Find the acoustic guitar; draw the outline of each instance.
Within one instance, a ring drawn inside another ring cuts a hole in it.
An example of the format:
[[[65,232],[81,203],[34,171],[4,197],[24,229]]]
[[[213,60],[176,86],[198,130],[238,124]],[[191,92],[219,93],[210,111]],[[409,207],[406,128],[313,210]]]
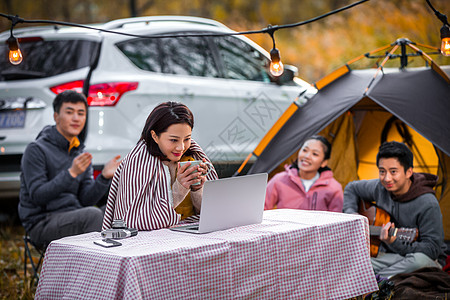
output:
[[[387,212],[382,209],[377,207],[372,203],[366,201],[360,200],[358,213],[367,217],[369,221],[370,243],[370,253],[372,257],[376,257],[378,254],[379,248],[381,241],[379,238],[381,231],[382,226],[390,221],[390,216]],[[418,235],[418,230],[415,228],[390,228],[388,232],[388,236],[394,236],[398,239],[411,243],[417,239]]]

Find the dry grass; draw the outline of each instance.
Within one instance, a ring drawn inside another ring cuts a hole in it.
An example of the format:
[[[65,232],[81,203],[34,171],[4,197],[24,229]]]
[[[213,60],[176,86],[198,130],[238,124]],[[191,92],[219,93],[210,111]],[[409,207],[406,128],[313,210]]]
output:
[[[27,267],[27,277],[24,276],[24,243],[23,239],[24,231],[23,227],[19,225],[0,224],[0,299],[33,299],[36,289],[36,285],[31,279],[32,269],[29,263]],[[37,261],[39,257],[39,254],[33,250],[33,258]]]

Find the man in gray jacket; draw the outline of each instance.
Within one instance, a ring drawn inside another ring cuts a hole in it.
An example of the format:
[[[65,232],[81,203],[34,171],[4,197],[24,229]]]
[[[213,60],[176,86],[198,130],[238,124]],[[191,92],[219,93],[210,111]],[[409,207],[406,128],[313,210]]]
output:
[[[83,95],[74,91],[65,91],[56,96],[53,103],[55,125],[46,127],[41,131],[36,140],[28,145],[23,155],[21,163],[21,180],[20,199],[18,207],[19,216],[32,241],[39,247],[44,248],[53,240],[66,236],[101,230],[103,215],[102,210],[94,206],[108,191],[110,181],[118,165],[120,156],[116,156],[107,163],[99,176],[93,180],[92,154],[83,151],[84,145],[79,141],[78,136],[85,126],[87,111],[87,101]]]
[[[390,216],[390,221],[381,228],[380,239],[381,243],[378,255],[372,258],[372,264],[375,274],[388,278],[398,273],[408,273],[424,267],[441,267],[445,265],[445,245],[441,211],[433,189],[437,181],[437,176],[430,174],[413,172],[413,154],[405,144],[397,142],[386,142],[380,146],[376,161],[379,171],[379,179],[355,181],[348,184],[344,191],[344,200],[343,213],[358,213],[360,200],[369,202],[387,212]],[[403,241],[396,237],[389,234],[389,229],[394,227],[417,228],[419,233],[417,240],[411,243]]]

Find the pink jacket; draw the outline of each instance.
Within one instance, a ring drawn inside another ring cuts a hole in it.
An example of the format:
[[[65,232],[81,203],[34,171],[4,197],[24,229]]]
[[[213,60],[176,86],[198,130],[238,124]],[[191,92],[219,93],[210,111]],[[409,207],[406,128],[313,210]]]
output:
[[[284,208],[310,210],[316,210],[342,212],[343,204],[343,192],[341,184],[333,178],[333,174],[331,170],[324,171],[320,173],[320,177],[316,180],[307,193],[298,174],[298,170],[294,168],[290,169],[286,166],[286,171],[277,174],[269,181],[266,192],[265,209]]]

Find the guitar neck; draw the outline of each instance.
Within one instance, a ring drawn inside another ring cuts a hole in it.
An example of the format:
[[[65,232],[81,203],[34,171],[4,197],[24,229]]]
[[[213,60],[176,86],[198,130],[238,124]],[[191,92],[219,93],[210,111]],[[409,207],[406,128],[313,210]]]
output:
[[[387,212],[380,208],[373,205],[372,203],[361,200],[359,204],[359,210],[358,212],[362,215],[367,217],[369,221],[369,224],[377,224],[375,225],[370,225],[369,227],[371,238],[371,242],[379,240],[382,227],[381,224],[387,224],[390,220],[390,216]],[[388,236],[393,237],[408,242],[412,242],[417,239],[419,234],[417,228],[405,228],[401,227],[399,228],[390,228],[388,231]],[[375,253],[371,253],[372,255]]]
[[[379,236],[381,232],[382,226],[377,226],[369,225],[370,235]],[[388,234],[390,236],[396,236],[397,234],[397,228],[390,228]]]

